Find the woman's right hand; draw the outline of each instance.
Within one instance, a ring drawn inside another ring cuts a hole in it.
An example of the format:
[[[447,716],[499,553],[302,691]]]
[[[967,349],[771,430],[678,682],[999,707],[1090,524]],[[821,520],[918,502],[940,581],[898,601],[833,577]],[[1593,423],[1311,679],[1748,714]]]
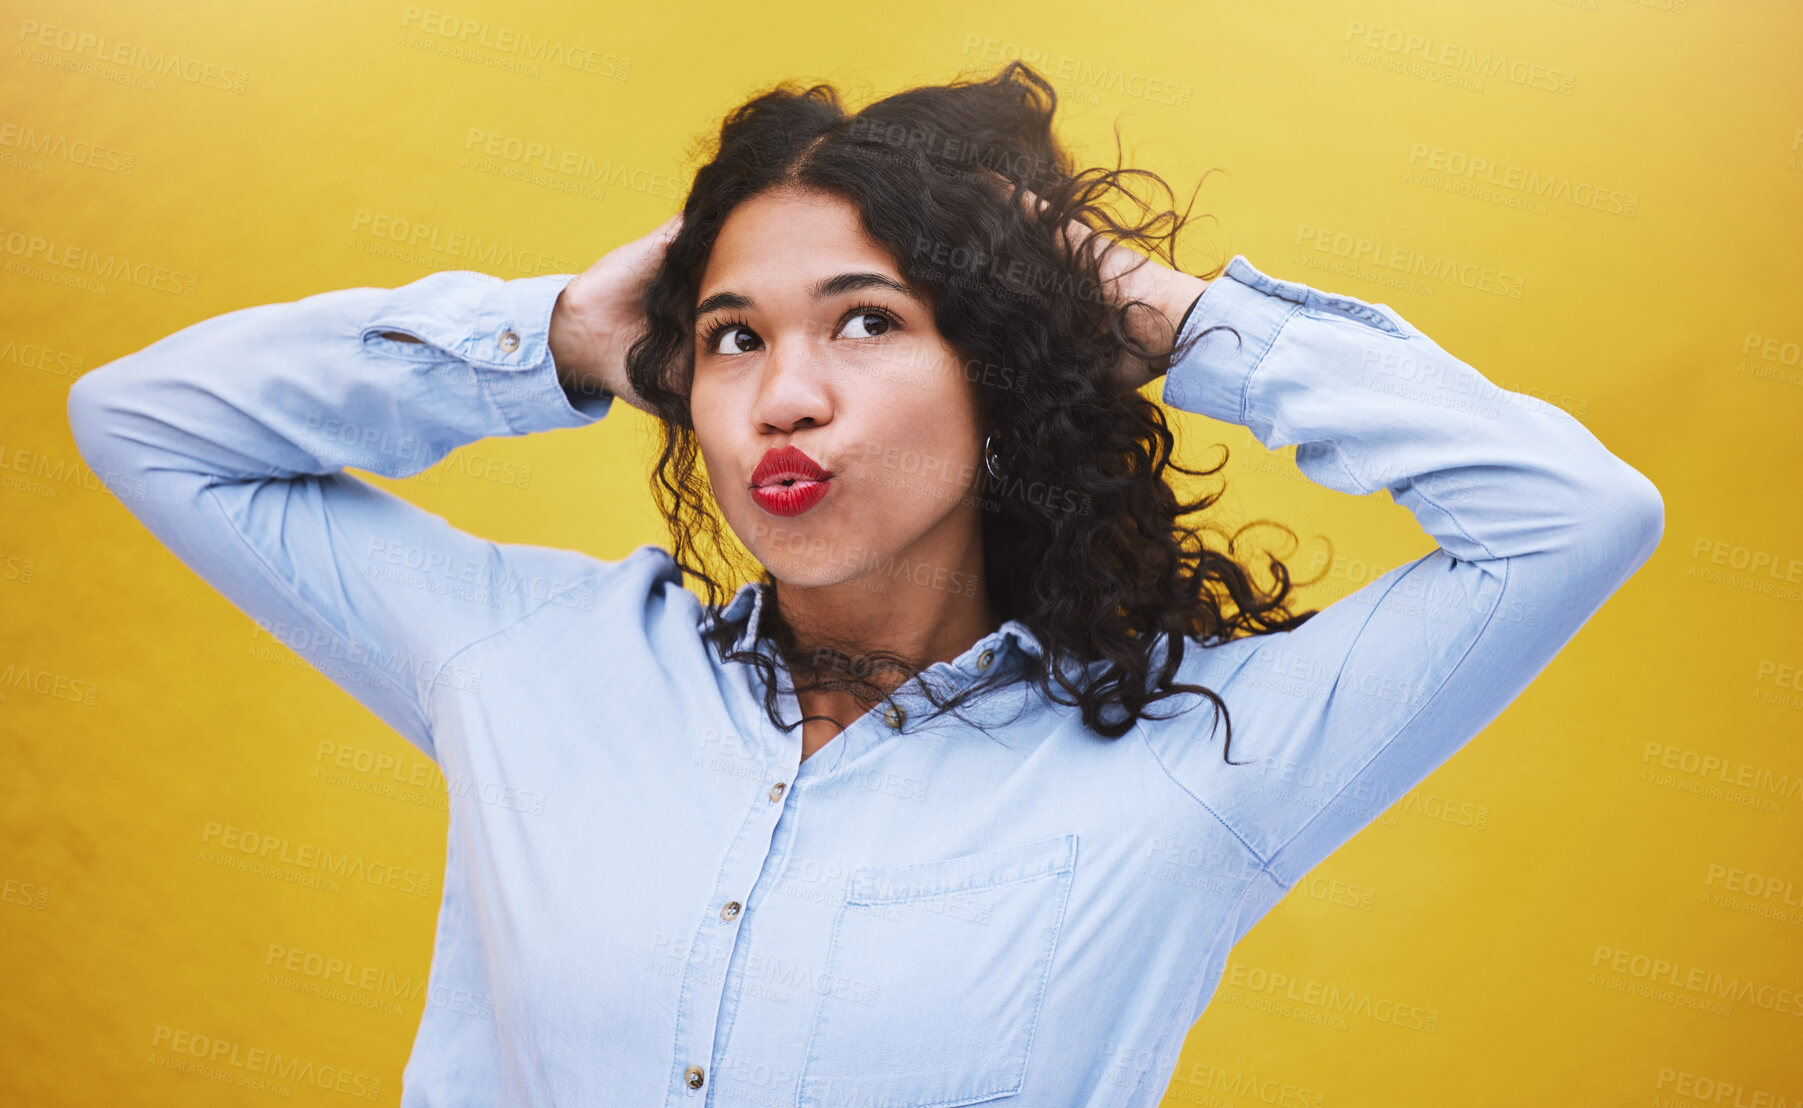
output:
[[[548,339],[560,383],[570,394],[591,395],[604,390],[643,410],[646,403],[631,390],[626,371],[626,353],[647,326],[642,307],[644,289],[662,260],[664,250],[681,227],[682,217],[677,214],[643,237],[615,248],[569,282],[553,306]]]
[[[1128,324],[1140,344],[1157,351],[1175,345],[1178,325],[1211,282],[1171,268],[1103,233],[1101,239],[1100,273],[1108,296],[1114,304],[1140,302],[1150,306],[1154,314],[1149,321],[1142,312],[1131,317]],[[1124,353],[1112,370],[1112,383],[1124,390],[1138,390],[1170,368],[1161,362],[1151,364]],[[1060,231],[1061,240],[1071,249],[1087,248],[1087,240],[1098,233],[1079,220],[1071,219]],[[1023,186],[1019,200],[1022,210],[1036,219],[1048,203]],[[1004,194],[1013,186],[1006,178],[985,167],[986,172]]]

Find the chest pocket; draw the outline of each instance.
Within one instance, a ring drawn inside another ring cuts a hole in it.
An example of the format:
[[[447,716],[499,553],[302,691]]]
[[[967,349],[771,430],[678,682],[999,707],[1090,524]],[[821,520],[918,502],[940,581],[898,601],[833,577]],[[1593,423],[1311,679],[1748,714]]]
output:
[[[1021,1092],[1036,1024],[1062,926],[1076,861],[1077,835],[1073,833],[946,860],[860,868],[850,874],[847,893],[835,919],[800,1083],[801,1106],[879,1104],[889,1108],[947,1108],[1004,1098]]]

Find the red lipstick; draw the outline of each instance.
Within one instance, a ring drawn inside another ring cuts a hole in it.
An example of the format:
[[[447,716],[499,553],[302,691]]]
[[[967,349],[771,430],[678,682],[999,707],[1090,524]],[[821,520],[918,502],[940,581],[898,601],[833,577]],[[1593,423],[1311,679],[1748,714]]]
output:
[[[800,515],[818,503],[827,493],[833,474],[823,469],[801,450],[789,444],[768,450],[751,476],[751,496],[760,507],[774,515],[788,517]]]

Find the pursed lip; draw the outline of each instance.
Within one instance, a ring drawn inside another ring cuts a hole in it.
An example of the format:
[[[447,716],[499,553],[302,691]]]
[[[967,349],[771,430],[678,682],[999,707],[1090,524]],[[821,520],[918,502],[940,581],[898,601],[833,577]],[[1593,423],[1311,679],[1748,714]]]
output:
[[[820,466],[803,451],[790,444],[768,450],[752,473],[751,487],[756,488],[782,485],[786,482],[807,481],[824,481],[833,475]]]

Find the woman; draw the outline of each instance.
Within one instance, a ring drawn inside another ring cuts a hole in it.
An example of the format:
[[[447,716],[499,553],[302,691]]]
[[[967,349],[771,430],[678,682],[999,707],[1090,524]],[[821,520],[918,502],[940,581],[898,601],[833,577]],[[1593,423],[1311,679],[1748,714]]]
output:
[[[1268,276],[1239,254],[1210,281],[1140,255],[1162,223],[1120,224],[1100,202],[1134,170],[1078,174],[1052,136],[1051,86],[1015,63],[989,81],[907,91],[847,116],[829,88],[772,90],[730,114],[680,216],[573,277],[439,272],[402,287],[344,289],[206,319],[86,376],[71,390],[71,426],[92,467],[143,481],[129,508],[179,557],[443,766],[453,802],[431,986],[481,1003],[427,1006],[404,1078],[403,1104],[1154,1105],[1186,1035],[1217,987],[1229,948],[1303,875],[1446,760],[1500,712],[1651,553],[1664,527],[1658,491],[1567,414],[1497,387],[1385,306]],[[595,424],[618,397],[657,416],[665,441],[653,482],[673,538],[612,563],[567,550],[485,541],[341,471],[347,465],[404,478],[472,440]],[[1173,438],[1159,407],[1135,390],[1161,376],[1167,405],[1244,425],[1322,486],[1360,495],[1386,488],[1438,545],[1319,612],[1289,613],[1281,562],[1270,591],[1185,518],[1214,503],[1179,499],[1165,479]]]

